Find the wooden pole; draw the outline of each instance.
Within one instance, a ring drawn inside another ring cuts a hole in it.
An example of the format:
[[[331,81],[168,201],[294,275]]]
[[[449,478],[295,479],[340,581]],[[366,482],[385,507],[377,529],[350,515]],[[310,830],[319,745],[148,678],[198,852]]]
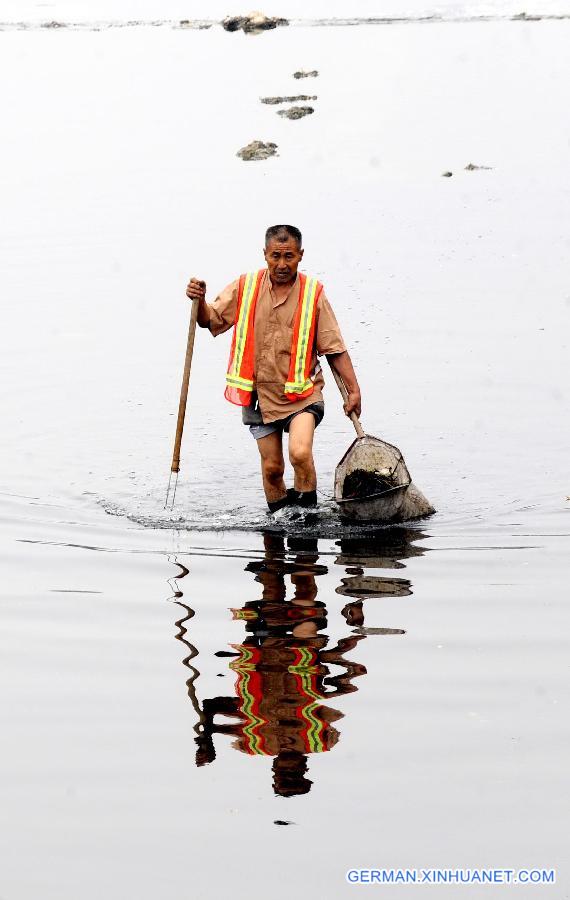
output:
[[[348,393],[345,385],[341,377],[331,364],[330,367],[343,399],[344,403],[346,403],[348,399]],[[359,419],[354,411],[349,415],[355,429],[358,438],[364,437],[365,433]]]
[[[168,485],[165,508],[168,504],[172,474],[176,472],[176,478],[180,469],[180,455],[183,431],[184,427],[191,367],[192,361],[199,303],[199,299],[193,299],[188,334],[186,352],[180,396],[176,432],[171,467],[171,472]],[[176,489],[176,483],[172,500],[173,507]]]

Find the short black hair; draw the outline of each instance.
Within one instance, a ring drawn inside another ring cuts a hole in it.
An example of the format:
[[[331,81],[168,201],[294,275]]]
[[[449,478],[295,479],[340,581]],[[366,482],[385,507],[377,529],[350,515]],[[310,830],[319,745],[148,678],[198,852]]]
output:
[[[301,232],[297,227],[290,225],[283,224],[271,226],[266,230],[265,237],[265,246],[267,246],[270,240],[275,239],[279,241],[285,241],[289,238],[293,238],[296,242],[300,250],[302,246],[302,236]]]

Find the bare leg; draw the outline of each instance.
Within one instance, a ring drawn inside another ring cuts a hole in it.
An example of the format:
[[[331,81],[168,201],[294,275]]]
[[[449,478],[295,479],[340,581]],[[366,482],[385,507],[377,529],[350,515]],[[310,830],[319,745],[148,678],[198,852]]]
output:
[[[284,463],[281,432],[275,432],[257,440],[258,447],[261,459],[261,467],[264,491],[268,502],[272,502],[280,499],[285,496],[286,490],[283,478],[284,470]]]
[[[315,417],[310,413],[298,413],[291,421],[289,432],[289,457],[295,473],[294,482],[295,490],[303,492],[316,491],[317,480],[312,451],[315,426]]]

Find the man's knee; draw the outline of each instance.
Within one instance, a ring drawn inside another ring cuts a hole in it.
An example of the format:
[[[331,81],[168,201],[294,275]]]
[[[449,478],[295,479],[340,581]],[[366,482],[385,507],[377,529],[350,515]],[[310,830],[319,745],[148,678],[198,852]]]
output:
[[[313,465],[312,447],[307,444],[301,443],[299,444],[294,444],[289,446],[289,456],[291,464],[295,468],[299,467],[302,468]]]
[[[284,473],[284,464],[282,460],[267,459],[262,461],[262,468],[264,477],[271,483],[280,481],[283,477]]]

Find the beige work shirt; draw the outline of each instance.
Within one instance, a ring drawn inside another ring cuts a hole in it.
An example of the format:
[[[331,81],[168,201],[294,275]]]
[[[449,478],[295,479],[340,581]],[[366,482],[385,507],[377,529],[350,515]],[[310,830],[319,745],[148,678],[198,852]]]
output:
[[[262,417],[265,424],[281,419],[316,402],[323,401],[322,391],[324,379],[317,356],[342,353],[346,348],[336,318],[323,289],[317,303],[316,338],[312,349],[311,376],[315,385],[313,393],[308,397],[294,401],[288,400],[284,393],[284,386],[288,378],[294,321],[299,299],[300,281],[298,274],[286,297],[279,300],[275,296],[267,270],[263,277],[255,311],[254,332],[255,369],[254,378]],[[212,304],[207,304],[210,317],[208,327],[214,337],[230,329],[235,324],[239,284],[239,279],[224,288]]]

